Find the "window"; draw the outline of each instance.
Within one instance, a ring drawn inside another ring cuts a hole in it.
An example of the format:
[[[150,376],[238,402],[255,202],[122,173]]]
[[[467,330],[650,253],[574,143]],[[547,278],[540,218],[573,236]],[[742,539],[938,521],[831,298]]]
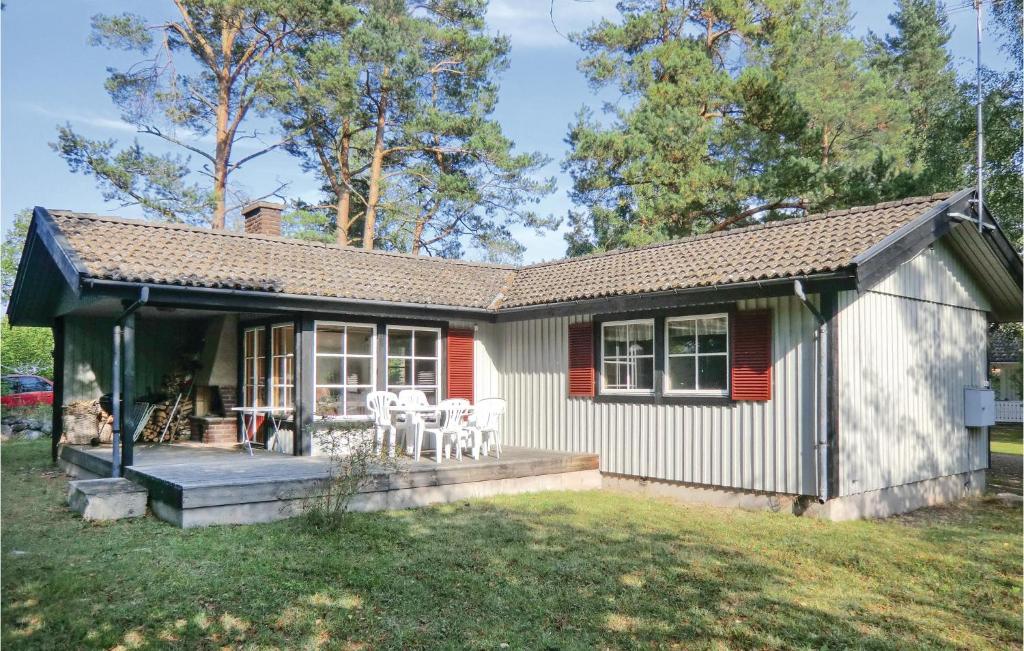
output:
[[[387,390],[397,393],[404,389],[417,389],[423,391],[431,404],[436,404],[440,393],[439,376],[441,330],[434,328],[389,327],[387,331]]]
[[[271,326],[271,390],[270,397],[272,407],[293,407],[294,379],[294,325],[289,324]]]
[[[265,328],[261,326],[244,329],[243,356],[244,363],[243,370],[243,406],[264,406],[264,391],[266,379],[266,360],[263,353]]]
[[[26,392],[48,392],[52,391],[52,385],[42,378],[27,376],[22,379],[21,391]]]
[[[652,319],[632,321],[602,323],[602,389],[608,392],[617,392],[652,393],[654,388],[654,323]]]
[[[665,320],[666,358],[665,393],[700,393],[718,395],[725,395],[728,390],[728,330],[728,316],[723,314],[688,317],[673,317]]]
[[[316,398],[315,415],[319,417],[362,416],[367,414],[366,397],[374,388],[374,372],[375,328],[371,325],[317,322],[316,326],[315,349],[315,392]]]

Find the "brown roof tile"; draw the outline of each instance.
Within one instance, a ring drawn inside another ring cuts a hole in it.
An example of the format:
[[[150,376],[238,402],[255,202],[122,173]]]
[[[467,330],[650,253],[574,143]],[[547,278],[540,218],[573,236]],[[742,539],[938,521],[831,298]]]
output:
[[[827,213],[681,239],[640,248],[615,251],[527,266],[517,272],[512,286],[501,303],[501,308],[508,308],[583,299],[694,288],[835,271],[848,267],[856,256],[950,196],[946,193]]]
[[[512,308],[575,300],[694,288],[835,271],[850,267],[854,258],[920,215],[942,203],[950,194],[937,194],[687,238],[648,246],[532,265],[523,268],[359,249],[281,238],[106,217],[63,211],[49,211],[89,278],[249,290],[324,297],[475,308]]]
[[[85,268],[87,277],[124,281],[252,290],[323,297],[481,308],[488,308],[510,280],[512,267],[357,249],[291,239],[195,228],[50,210],[57,226]]]

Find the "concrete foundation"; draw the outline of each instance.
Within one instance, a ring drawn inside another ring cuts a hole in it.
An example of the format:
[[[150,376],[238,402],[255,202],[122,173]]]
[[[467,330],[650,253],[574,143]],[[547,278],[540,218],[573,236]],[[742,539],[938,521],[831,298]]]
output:
[[[986,484],[986,470],[978,470],[859,494],[834,498],[820,505],[812,497],[781,494],[745,492],[716,487],[696,486],[674,482],[605,474],[603,478],[603,487],[610,490],[670,499],[685,503],[758,511],[780,512],[833,521],[888,517],[926,507],[939,505],[982,494]]]
[[[562,473],[431,486],[425,486],[384,491],[365,492],[355,496],[349,506],[352,511],[366,512],[412,508],[490,496],[554,490],[591,490],[601,488],[602,478],[598,469]],[[280,520],[300,515],[311,498],[282,499],[190,508],[177,508],[168,503],[153,499],[151,504],[154,514],[161,519],[183,528],[199,527],[224,524],[248,524]]]
[[[698,504],[726,508],[737,508],[754,511],[792,512],[799,498],[792,495],[773,493],[756,493],[709,486],[700,486],[656,479],[648,479],[605,473],[603,477],[603,487],[615,491],[669,499],[688,504]]]
[[[124,478],[103,478],[100,479],[77,480],[69,482],[68,497],[68,504],[71,509],[81,514],[85,520],[115,520],[143,516],[146,511],[148,492],[145,488]]]
[[[833,499],[823,504],[810,504],[802,515],[836,521],[872,518],[882,518],[930,506],[940,505],[983,494],[986,484],[986,470],[974,471],[930,479],[903,485]]]

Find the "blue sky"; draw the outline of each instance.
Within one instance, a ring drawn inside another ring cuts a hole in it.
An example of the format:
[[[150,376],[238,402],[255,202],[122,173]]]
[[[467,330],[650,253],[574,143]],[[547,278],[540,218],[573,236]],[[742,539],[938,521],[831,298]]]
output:
[[[91,15],[139,10],[139,2],[84,0],[7,0],[0,30],[2,58],[0,161],[0,212],[5,226],[16,210],[35,205],[138,217],[138,210],[103,200],[91,179],[71,173],[47,144],[55,140],[56,125],[68,122],[85,135],[131,142],[135,129],[121,121],[103,88],[106,66],[125,66],[134,56],[87,45]],[[501,78],[501,95],[496,117],[520,149],[543,152],[553,160],[542,175],[558,177],[558,190],[539,205],[540,212],[564,217],[571,205],[567,197],[570,182],[558,169],[566,149],[564,139],[568,125],[581,105],[598,103],[575,66],[580,52],[560,35],[580,29],[602,17],[615,17],[614,0],[555,0],[552,21],[550,0],[492,0],[488,20],[494,29],[512,38],[511,68]],[[291,180],[287,195],[315,199],[318,190],[312,177],[303,175],[291,157],[278,151],[251,162],[235,177],[244,191],[255,197],[276,187],[278,180]],[[965,71],[972,69],[975,43],[973,11],[952,11],[952,54]],[[886,31],[892,1],[853,1],[855,34]],[[519,234],[527,248],[525,259],[529,262],[562,257],[565,246],[560,233],[538,236],[527,230]],[[982,57],[993,66],[1003,57],[989,40]],[[170,1],[145,3],[157,7],[170,7]],[[143,145],[156,144],[141,135]],[[949,0],[951,6],[962,4],[961,0]]]

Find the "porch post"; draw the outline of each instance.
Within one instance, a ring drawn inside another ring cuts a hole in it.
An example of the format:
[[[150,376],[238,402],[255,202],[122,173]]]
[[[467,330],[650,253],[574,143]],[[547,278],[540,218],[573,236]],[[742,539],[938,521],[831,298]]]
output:
[[[62,437],[63,431],[64,376],[65,338],[65,322],[64,317],[56,317],[52,329],[54,345],[53,354],[53,372],[54,378],[52,408],[51,433],[51,455],[53,464],[57,462],[59,443]]]
[[[295,411],[294,455],[308,456],[312,454],[313,419],[315,408],[314,347],[315,322],[313,318],[303,315],[297,320],[296,339],[296,376]]]
[[[134,421],[135,389],[135,316],[133,312],[124,318],[122,329],[123,352],[122,363],[122,372],[123,378],[121,420],[122,451],[121,469],[133,465]]]

